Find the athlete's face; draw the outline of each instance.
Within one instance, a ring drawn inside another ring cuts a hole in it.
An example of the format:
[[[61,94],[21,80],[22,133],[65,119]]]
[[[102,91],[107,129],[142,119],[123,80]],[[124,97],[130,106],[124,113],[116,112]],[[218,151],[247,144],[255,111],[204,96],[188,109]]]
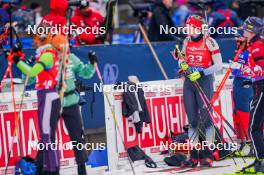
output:
[[[197,28],[191,26],[187,24],[186,28],[187,32],[187,35],[193,37],[191,36],[195,36],[201,34],[201,30]]]
[[[255,34],[251,32],[245,30],[243,34],[243,35],[249,42],[255,35]]]

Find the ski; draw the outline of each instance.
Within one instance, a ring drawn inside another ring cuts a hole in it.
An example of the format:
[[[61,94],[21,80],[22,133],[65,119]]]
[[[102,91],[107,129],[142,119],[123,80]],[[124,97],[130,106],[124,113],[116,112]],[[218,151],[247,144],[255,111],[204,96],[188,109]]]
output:
[[[237,171],[234,173],[232,174],[256,174],[256,173],[252,165],[250,166],[249,166],[238,171]]]
[[[180,174],[183,173],[195,172],[204,170],[213,169],[219,168],[228,167],[232,165],[219,165],[219,166],[205,167],[195,167],[190,169],[179,171],[176,172]]]
[[[183,167],[172,167],[170,168],[162,169],[158,170],[148,171],[144,171],[144,173],[156,173],[160,172],[160,173],[164,172],[177,171],[191,169],[193,168]]]

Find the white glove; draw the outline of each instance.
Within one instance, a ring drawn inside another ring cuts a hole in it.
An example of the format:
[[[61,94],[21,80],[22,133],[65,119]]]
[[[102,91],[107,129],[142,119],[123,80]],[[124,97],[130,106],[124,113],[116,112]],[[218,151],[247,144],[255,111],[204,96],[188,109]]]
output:
[[[262,68],[260,66],[256,65],[253,69],[254,72],[256,76],[262,76],[263,72]]]
[[[230,63],[232,63],[230,65],[231,69],[241,69],[242,65],[241,63],[231,61]]]

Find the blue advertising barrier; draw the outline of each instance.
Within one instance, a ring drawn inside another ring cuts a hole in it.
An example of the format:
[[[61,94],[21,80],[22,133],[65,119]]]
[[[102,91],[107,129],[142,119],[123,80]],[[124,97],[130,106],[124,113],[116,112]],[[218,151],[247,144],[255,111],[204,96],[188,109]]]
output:
[[[70,50],[77,55],[84,63],[88,63],[88,53],[90,49],[97,53],[99,60],[98,66],[102,73],[103,79],[106,84],[110,84],[118,82],[127,81],[127,77],[130,75],[137,75],[140,81],[160,80],[164,79],[160,70],[147,45],[145,44],[127,44],[123,45],[102,45],[94,46],[74,47]],[[93,104],[93,117],[91,113],[92,92],[86,92],[85,97],[87,103],[82,108],[82,113],[84,121],[84,125],[86,129],[100,128],[105,127],[104,109],[104,105],[102,93],[96,92],[95,95],[95,100]],[[173,58],[170,52],[175,48],[175,42],[167,42],[165,43],[153,43],[153,46],[169,78],[176,78],[178,69],[177,62]],[[226,39],[218,41],[224,61],[226,62],[234,57],[235,44],[235,40]],[[0,61],[1,68],[0,71],[0,77],[2,77],[7,65],[4,56],[1,54]],[[93,82],[100,84],[96,74],[91,80],[83,80],[84,84],[94,86]],[[27,57],[34,56],[34,49],[25,49],[24,51]],[[20,77],[21,75],[20,71],[14,66],[13,72],[15,77]]]

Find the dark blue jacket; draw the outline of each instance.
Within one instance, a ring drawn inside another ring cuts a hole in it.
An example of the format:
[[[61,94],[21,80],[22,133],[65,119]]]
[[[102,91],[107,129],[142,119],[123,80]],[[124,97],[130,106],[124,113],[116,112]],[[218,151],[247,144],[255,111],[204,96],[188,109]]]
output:
[[[238,17],[236,13],[236,12],[227,8],[220,8],[210,14],[209,17],[209,23],[210,27],[213,27],[217,29],[217,28],[222,27],[238,27],[240,26],[240,22]],[[212,35],[211,36],[215,38],[220,37],[234,37],[234,35],[233,35],[216,34]]]

